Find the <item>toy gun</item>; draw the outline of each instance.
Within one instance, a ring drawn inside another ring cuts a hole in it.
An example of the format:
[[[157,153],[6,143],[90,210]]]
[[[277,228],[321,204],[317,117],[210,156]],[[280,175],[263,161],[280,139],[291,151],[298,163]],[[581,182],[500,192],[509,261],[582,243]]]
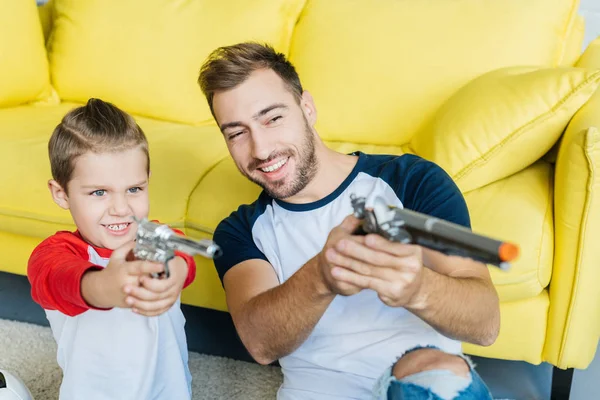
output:
[[[510,268],[510,261],[514,260],[519,254],[519,249],[516,245],[476,234],[463,226],[410,210],[389,206],[382,197],[375,198],[373,209],[365,209],[366,199],[351,194],[351,202],[355,216],[363,221],[355,233],[363,235],[370,233],[378,234],[391,241],[414,244],[429,248],[446,254],[466,257],[507,270]]]
[[[198,254],[208,258],[214,258],[219,257],[222,253],[221,249],[216,243],[211,240],[205,239],[197,241],[180,235],[175,232],[168,226],[155,223],[144,219],[140,220],[134,217],[135,221],[138,225],[136,236],[136,244],[133,250],[134,256],[138,259],[163,263],[165,267],[164,275],[167,279],[170,275],[167,262],[175,256],[175,251],[180,251],[192,256]],[[154,279],[160,277],[162,274],[153,274]]]

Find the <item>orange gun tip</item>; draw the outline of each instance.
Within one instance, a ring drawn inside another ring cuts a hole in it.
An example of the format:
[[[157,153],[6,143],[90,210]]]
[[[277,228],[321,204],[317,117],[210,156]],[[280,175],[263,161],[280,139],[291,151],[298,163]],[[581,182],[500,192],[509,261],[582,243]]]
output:
[[[519,253],[519,248],[517,245],[510,243],[505,242],[500,245],[499,250],[499,257],[503,262],[511,261],[518,257]]]

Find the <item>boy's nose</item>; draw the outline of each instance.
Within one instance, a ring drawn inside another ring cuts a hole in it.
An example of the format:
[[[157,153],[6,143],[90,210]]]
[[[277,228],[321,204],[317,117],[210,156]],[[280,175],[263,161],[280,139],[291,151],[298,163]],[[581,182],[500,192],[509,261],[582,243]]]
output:
[[[115,196],[111,205],[111,207],[109,211],[111,215],[120,216],[127,216],[129,213],[130,208],[127,199],[123,196]]]

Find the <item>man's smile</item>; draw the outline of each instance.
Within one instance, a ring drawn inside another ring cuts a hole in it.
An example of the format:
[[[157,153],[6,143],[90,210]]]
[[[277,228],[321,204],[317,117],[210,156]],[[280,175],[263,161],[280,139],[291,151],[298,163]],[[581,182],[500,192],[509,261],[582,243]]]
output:
[[[276,171],[286,164],[289,158],[290,157],[285,157],[287,158],[282,159],[271,164],[270,165],[258,168],[259,169],[264,172],[268,173]]]

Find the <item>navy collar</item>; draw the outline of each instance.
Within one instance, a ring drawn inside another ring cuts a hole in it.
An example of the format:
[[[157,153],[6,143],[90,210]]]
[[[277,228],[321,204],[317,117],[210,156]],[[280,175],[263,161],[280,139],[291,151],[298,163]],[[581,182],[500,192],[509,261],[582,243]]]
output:
[[[336,199],[352,182],[358,174],[363,168],[363,166],[367,158],[367,155],[359,151],[355,151],[349,155],[353,155],[358,156],[358,159],[351,172],[337,188],[333,192],[321,199],[310,203],[291,203],[278,199],[272,199],[281,207],[289,211],[299,212],[315,210],[324,206]]]

